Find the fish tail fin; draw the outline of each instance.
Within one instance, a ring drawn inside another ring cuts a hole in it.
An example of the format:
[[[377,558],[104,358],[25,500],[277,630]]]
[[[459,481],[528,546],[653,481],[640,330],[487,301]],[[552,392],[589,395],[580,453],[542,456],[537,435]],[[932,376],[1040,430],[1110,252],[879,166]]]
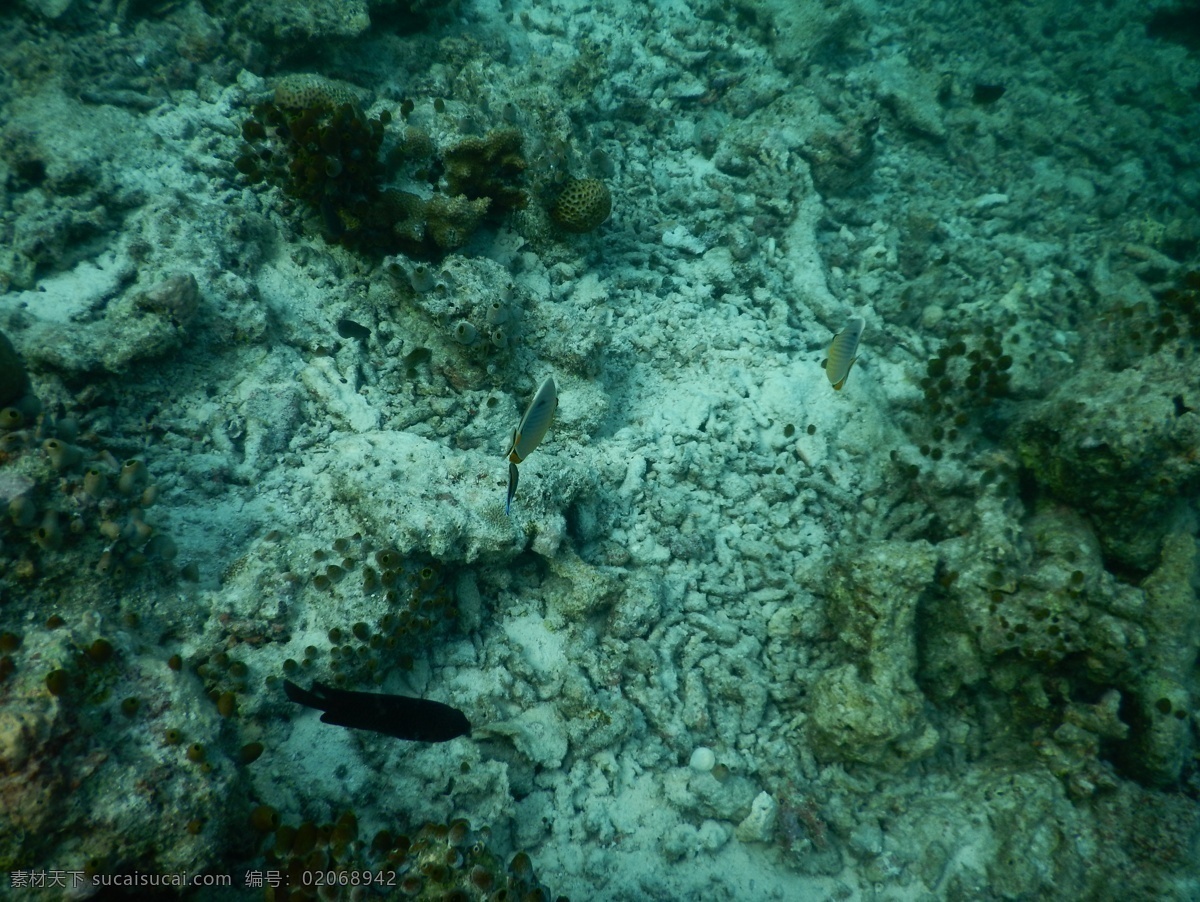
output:
[[[510,515],[511,504],[516,492],[518,483],[519,473],[515,464],[510,462],[509,467],[509,479],[505,509],[506,516]]]
[[[296,703],[318,710],[325,710],[325,705],[321,697],[314,692],[302,688],[289,680],[284,679],[284,688],[288,699]]]

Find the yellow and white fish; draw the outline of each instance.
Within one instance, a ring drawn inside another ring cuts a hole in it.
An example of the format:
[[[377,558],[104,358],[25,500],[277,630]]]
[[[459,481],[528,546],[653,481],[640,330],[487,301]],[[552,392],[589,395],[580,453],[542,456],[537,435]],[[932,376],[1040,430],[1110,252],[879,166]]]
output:
[[[852,367],[857,358],[857,350],[865,324],[864,318],[855,316],[849,319],[846,326],[834,336],[828,351],[827,358],[823,365],[834,390],[841,390]]]
[[[509,462],[509,479],[505,510],[508,515],[516,491],[519,474],[516,466],[535,450],[547,433],[558,404],[557,391],[553,378],[549,376],[539,387],[514,432],[510,446],[506,456]]]

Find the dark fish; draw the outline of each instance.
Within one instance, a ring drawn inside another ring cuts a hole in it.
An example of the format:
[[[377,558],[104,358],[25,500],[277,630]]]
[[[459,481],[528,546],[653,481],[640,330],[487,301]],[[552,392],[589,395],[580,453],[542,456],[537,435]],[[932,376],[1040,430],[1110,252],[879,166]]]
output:
[[[1006,89],[1004,85],[995,84],[975,83],[973,89],[972,99],[975,104],[990,104],[999,100],[1005,93]]]
[[[352,338],[364,342],[370,338],[371,330],[357,322],[347,318],[342,318],[337,321],[336,325],[338,333],[341,337],[349,339]]]
[[[289,681],[284,680],[286,695],[292,701],[324,712],[321,717],[322,722],[351,728],[369,730],[406,740],[426,742],[442,742],[471,733],[471,724],[460,710],[439,702],[400,695],[352,691],[334,688],[315,681],[310,692]]]

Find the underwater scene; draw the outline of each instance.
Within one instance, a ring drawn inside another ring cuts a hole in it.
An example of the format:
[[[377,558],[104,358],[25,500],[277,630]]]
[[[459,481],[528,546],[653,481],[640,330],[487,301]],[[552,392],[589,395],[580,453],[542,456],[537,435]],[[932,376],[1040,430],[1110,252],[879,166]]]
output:
[[[0,899],[433,900],[448,902],[1200,900],[1200,1],[1187,0],[8,0],[0,11]]]

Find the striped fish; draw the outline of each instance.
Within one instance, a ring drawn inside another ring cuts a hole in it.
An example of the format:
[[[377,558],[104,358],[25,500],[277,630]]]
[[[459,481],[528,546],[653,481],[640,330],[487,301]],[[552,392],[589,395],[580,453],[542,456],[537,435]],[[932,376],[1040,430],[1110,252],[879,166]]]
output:
[[[549,376],[541,385],[535,394],[514,432],[511,444],[506,456],[509,463],[509,481],[505,510],[508,515],[516,491],[519,474],[516,466],[535,450],[547,433],[558,404],[557,391],[553,378]]]
[[[851,317],[844,328],[835,335],[829,348],[827,357],[823,365],[834,390],[841,390],[852,367],[857,358],[857,351],[865,323],[861,317]]]

